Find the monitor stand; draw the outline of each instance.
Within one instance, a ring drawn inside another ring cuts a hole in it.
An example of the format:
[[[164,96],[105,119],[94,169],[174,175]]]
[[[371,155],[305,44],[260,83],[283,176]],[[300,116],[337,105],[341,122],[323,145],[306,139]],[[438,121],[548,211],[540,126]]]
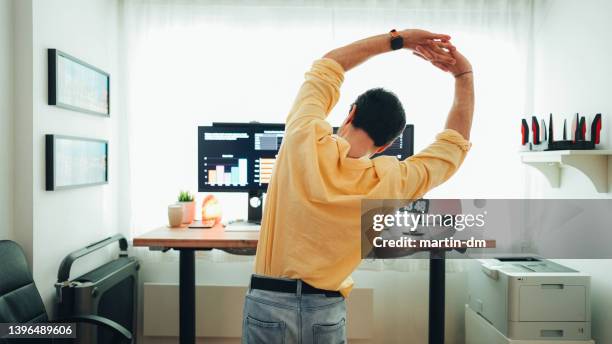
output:
[[[259,225],[261,224],[263,203],[263,191],[261,190],[250,189],[248,193],[248,218],[247,222],[251,224]]]

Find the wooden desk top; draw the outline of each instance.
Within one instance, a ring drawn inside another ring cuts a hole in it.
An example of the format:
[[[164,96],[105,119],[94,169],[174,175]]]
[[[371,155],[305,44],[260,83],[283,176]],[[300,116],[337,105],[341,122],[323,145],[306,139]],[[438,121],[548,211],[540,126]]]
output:
[[[164,226],[150,231],[133,239],[133,246],[138,247],[163,248],[209,249],[231,249],[256,248],[259,237],[259,231],[226,231],[223,226],[219,224],[212,228],[172,228]],[[429,248],[409,248],[405,249],[391,248],[386,248],[385,251],[389,250],[396,255],[402,256],[402,252],[405,250],[413,253],[417,251],[425,251]],[[496,240],[486,240],[486,248],[496,248]],[[462,240],[462,247],[466,243]]]
[[[166,226],[155,229],[148,232],[133,239],[133,246],[142,247],[169,248],[185,248],[202,249],[225,248],[256,248],[259,236],[259,231],[225,231],[221,224],[211,228],[170,228]]]

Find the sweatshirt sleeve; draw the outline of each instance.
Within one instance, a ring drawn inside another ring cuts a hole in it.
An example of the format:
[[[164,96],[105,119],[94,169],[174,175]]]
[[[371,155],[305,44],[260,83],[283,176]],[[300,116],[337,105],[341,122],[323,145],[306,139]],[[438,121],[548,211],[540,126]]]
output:
[[[294,127],[301,127],[317,119],[325,119],[337,102],[340,94],[339,90],[344,79],[344,71],[341,65],[332,59],[324,58],[315,61],[310,70],[305,75],[305,80],[300,89],[288,116],[286,122],[286,127],[287,131]]]
[[[400,177],[401,183],[400,192],[407,198],[417,198],[421,196],[431,189],[441,184],[447,180],[455,173],[462,163],[471,147],[471,143],[466,140],[463,136],[456,131],[451,129],[446,129],[436,136],[436,140],[431,144],[420,152],[400,162]]]

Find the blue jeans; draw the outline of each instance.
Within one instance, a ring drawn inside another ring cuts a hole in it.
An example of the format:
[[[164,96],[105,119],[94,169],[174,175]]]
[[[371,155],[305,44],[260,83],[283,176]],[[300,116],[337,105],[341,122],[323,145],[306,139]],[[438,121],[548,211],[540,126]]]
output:
[[[296,293],[288,293],[249,289],[245,300],[243,318],[242,344],[312,344],[319,344],[324,343],[337,344],[346,343],[346,306],[344,296],[329,297],[323,294],[301,294],[301,283],[298,279],[298,289]]]

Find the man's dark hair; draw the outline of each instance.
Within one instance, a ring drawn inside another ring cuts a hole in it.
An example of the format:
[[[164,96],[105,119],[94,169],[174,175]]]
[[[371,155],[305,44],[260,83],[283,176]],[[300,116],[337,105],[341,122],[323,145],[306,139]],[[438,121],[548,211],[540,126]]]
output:
[[[381,147],[394,141],[401,133],[404,129],[406,122],[405,113],[402,105],[397,96],[393,93],[380,88],[373,88],[358,96],[355,102],[356,110],[352,123],[354,127],[364,130],[374,142],[377,147]]]

